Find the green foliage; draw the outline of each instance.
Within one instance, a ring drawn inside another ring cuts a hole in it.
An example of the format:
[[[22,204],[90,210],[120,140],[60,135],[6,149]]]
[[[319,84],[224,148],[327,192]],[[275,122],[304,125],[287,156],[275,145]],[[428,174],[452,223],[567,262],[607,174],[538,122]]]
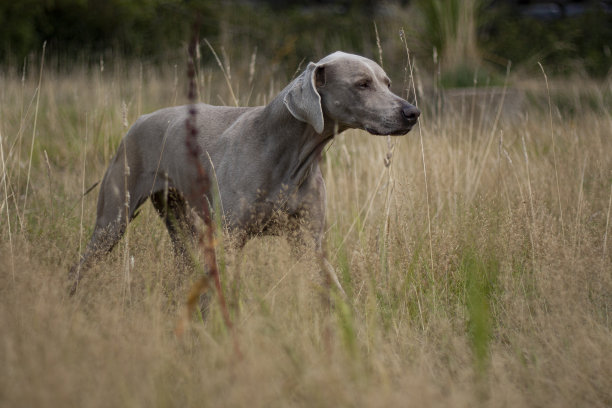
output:
[[[0,62],[14,57],[18,60],[39,49],[46,40],[50,54],[72,57],[88,56],[95,60],[95,54],[108,53],[140,58],[144,57],[158,59],[175,52],[187,41],[195,16],[199,16],[201,38],[227,38],[234,44],[249,42],[260,48],[263,54],[274,60],[291,59],[291,66],[296,67],[303,55],[311,55],[316,50],[342,44],[342,48],[358,51],[363,49],[364,39],[372,45],[372,30],[363,31],[363,27],[372,26],[369,2],[356,2],[339,8],[319,9],[296,5],[274,9],[266,3],[258,4],[226,2],[220,4],[209,0],[190,1],[174,0],[110,0],[101,2],[93,0],[61,0],[42,2],[35,0],[26,0],[19,2],[3,2],[0,6]]]
[[[354,317],[350,307],[347,303],[338,298],[337,297],[335,306],[339,329],[343,344],[347,352],[352,359],[356,358],[358,349],[356,329],[355,328]]]
[[[467,65],[460,65],[450,70],[448,70],[442,73],[440,77],[440,85],[444,88],[461,88],[493,86],[503,86],[504,80],[502,76],[494,71],[491,71],[483,67],[471,67]]]
[[[438,55],[442,61],[443,68],[453,71],[458,68],[463,67],[473,68],[481,64],[477,41],[478,14],[482,4],[482,0],[418,0],[417,9],[420,15],[420,26],[418,35],[423,43],[427,44],[429,48],[434,50],[434,55]],[[434,56],[435,64],[438,58]]]
[[[429,40],[432,46],[441,52],[446,46],[450,36],[457,31],[459,14],[460,0],[419,0],[418,6],[423,18],[422,24],[424,24],[423,33]]]
[[[447,76],[447,86],[471,86],[474,68],[482,65],[482,59],[492,63],[502,70],[506,68],[506,61],[511,61],[514,67],[520,65],[537,74],[538,68],[536,62],[541,61],[551,74],[568,74],[576,71],[594,76],[604,76],[609,74],[612,64],[612,14],[605,13],[594,4],[589,6],[585,13],[553,20],[540,20],[524,16],[519,8],[497,2],[473,0],[468,1],[448,0],[418,0],[416,10],[418,17],[416,35],[421,43],[422,51],[430,53],[434,50],[442,64],[442,74]]]
[[[257,48],[259,55],[275,64],[283,63],[288,69],[287,75],[292,75],[304,58],[312,59],[323,56],[332,51],[341,49],[350,52],[372,55],[371,49],[375,41],[372,10],[361,1],[336,7],[309,7],[292,4],[281,8],[274,8],[263,2],[233,4],[231,9],[222,10],[219,19],[223,22],[218,34],[221,41],[223,37],[230,38],[233,52],[240,53],[246,48],[250,51]]]
[[[539,69],[536,62],[540,61],[550,73],[567,74],[579,70],[595,76],[603,76],[609,73],[612,66],[612,54],[610,48],[612,41],[612,15],[593,6],[585,14],[548,21],[544,21],[520,16],[519,11],[508,7],[503,7],[492,9],[487,22],[481,26],[481,44],[488,52],[512,61],[514,63],[522,63],[535,72]]]
[[[612,65],[612,16],[594,8],[582,15],[549,21],[536,20],[522,16],[519,9],[484,0],[416,0],[403,7],[392,2],[384,6],[368,0],[351,2],[337,1],[323,6],[301,1],[282,2],[268,1],[253,2],[198,0],[107,0],[23,0],[0,2],[0,62],[6,66],[19,67],[25,57],[40,52],[43,42],[47,40],[47,55],[63,62],[79,59],[96,62],[101,58],[127,57],[159,63],[174,58],[184,59],[184,46],[188,39],[195,17],[199,16],[200,38],[206,38],[216,47],[223,46],[231,58],[257,50],[257,58],[287,69],[287,75],[291,75],[304,58],[315,58],[337,49],[373,56],[377,54],[373,21],[377,23],[385,54],[386,69],[404,63],[402,51],[384,44],[396,37],[398,28],[406,28],[409,32],[407,46],[427,65],[442,63],[442,74],[452,77],[450,83],[460,83],[466,67],[473,72],[465,77],[471,87],[474,67],[481,67],[483,58],[505,69],[505,60],[511,60],[514,67],[521,64],[535,71],[539,60],[553,73],[566,73],[581,70],[590,75],[605,76]],[[204,62],[212,61],[212,55],[203,52]],[[438,58],[431,58],[435,48]]]
[[[131,1],[117,0],[100,1],[90,0],[60,0],[41,2],[37,0],[26,0],[18,2],[4,2],[0,4],[0,37],[3,44],[0,48],[0,60],[5,60],[10,57],[22,58],[30,53],[39,49],[44,41],[48,41],[48,47],[52,54],[75,57],[93,53],[112,52],[130,56],[143,57],[160,57],[170,48],[175,47],[187,38],[192,22],[194,11],[199,11],[206,16],[211,1],[187,2],[179,0],[135,0]],[[211,33],[207,24],[202,24],[204,35]]]
[[[44,14],[44,8],[40,1],[34,0],[24,0],[22,1],[8,1],[0,3],[0,38],[2,42],[0,46],[0,58],[6,57],[6,54],[14,54],[21,56],[34,46],[38,48],[40,42],[35,23]]]
[[[421,35],[425,35],[431,46],[435,47],[439,53],[451,52],[451,48],[459,46],[458,52],[469,50],[476,47],[474,43],[467,43],[476,39],[471,35],[474,34],[466,32],[476,28],[475,20],[483,2],[480,0],[418,0],[417,5],[422,21]],[[472,55],[463,55],[464,58],[472,57]]]
[[[609,106],[612,106],[612,90],[610,87],[603,86],[595,88],[590,88],[578,89],[562,87],[557,87],[550,90],[550,95],[551,103],[555,110],[561,115],[565,117],[574,117],[593,112],[597,114],[605,115],[609,114]],[[548,95],[542,92],[538,92],[534,90],[529,90],[524,94],[533,109],[537,109],[541,112],[547,112],[549,108],[548,103]]]
[[[495,290],[497,277],[500,269],[499,263],[493,252],[481,253],[474,248],[466,248],[461,255],[459,269],[466,282],[465,296],[466,300],[466,307],[468,315],[467,330],[472,349],[477,370],[481,371],[485,370],[489,360],[489,344],[491,340],[493,317],[491,311],[491,307]]]

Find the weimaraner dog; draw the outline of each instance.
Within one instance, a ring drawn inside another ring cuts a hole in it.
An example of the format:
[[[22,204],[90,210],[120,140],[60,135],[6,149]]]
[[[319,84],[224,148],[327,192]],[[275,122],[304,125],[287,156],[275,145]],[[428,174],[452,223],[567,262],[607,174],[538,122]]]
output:
[[[341,52],[336,52],[315,63],[309,63],[306,69],[266,106],[252,107],[226,107],[197,104],[197,138],[202,151],[201,164],[218,190],[206,197],[211,204],[218,198],[225,225],[241,247],[249,237],[275,232],[270,226],[278,224],[279,214],[284,214],[282,228],[296,233],[300,242],[311,242],[319,258],[325,279],[344,293],[333,269],[325,257],[322,242],[325,225],[326,191],[319,164],[323,148],[339,133],[350,128],[363,129],[374,135],[404,135],[417,123],[421,111],[390,91],[390,81],[381,67],[370,59]],[[97,207],[97,218],[92,237],[78,263],[70,271],[71,293],[75,292],[84,272],[94,261],[110,251],[120,239],[137,209],[149,198],[167,226],[176,254],[185,254],[187,237],[191,237],[195,227],[193,214],[202,212],[188,203],[202,203],[202,189],[195,185],[197,171],[190,161],[186,144],[188,106],[166,108],[141,116],[126,134],[108,168],[101,184]]]

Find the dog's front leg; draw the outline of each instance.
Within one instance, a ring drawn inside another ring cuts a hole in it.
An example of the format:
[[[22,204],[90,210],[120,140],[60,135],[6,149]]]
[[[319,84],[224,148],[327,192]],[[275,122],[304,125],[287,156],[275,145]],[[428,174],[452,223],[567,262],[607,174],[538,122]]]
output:
[[[348,299],[333,267],[328,260],[323,246],[324,232],[325,232],[326,190],[325,185],[320,168],[317,165],[313,170],[312,175],[307,185],[307,188],[301,192],[301,207],[296,222],[301,223],[307,232],[308,237],[314,245],[314,249],[324,281],[328,289],[335,287],[344,299]],[[303,229],[299,227],[300,235],[303,235]]]
[[[322,274],[326,279],[326,283],[329,288],[331,288],[332,284],[334,285],[344,299],[346,300],[347,296],[339,281],[338,277],[333,267],[328,260],[324,252],[325,251],[320,250],[317,254]]]
[[[307,213],[295,220],[293,224],[290,228],[289,240],[293,251],[298,259],[306,251],[313,251],[318,263],[325,287],[330,291],[334,286],[344,299],[348,298],[339,280],[334,268],[329,261],[322,244],[323,240],[324,224],[324,220],[319,217],[311,217],[316,214]]]

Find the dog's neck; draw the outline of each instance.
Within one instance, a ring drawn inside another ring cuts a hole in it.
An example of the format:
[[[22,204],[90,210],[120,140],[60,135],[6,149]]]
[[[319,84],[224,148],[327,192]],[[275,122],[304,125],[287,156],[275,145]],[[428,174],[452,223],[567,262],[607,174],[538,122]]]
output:
[[[272,142],[265,145],[274,147],[268,153],[280,171],[288,178],[288,183],[301,186],[318,164],[323,150],[328,143],[339,133],[343,130],[325,116],[325,125],[322,133],[318,134],[311,125],[295,118],[283,103],[286,90],[282,92],[263,109],[263,116],[269,118],[274,118],[274,120],[265,122],[261,138],[274,138]]]

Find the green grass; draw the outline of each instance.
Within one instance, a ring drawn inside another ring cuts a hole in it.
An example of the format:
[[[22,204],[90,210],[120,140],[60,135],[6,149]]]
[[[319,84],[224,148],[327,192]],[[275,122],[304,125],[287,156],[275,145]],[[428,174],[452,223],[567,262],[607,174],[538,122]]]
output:
[[[348,302],[336,298],[331,309],[321,302],[321,277],[310,253],[294,257],[282,236],[254,239],[240,253],[223,246],[221,274],[236,332],[228,332],[215,301],[205,322],[194,318],[187,334],[180,340],[172,334],[188,289],[198,275],[175,269],[168,234],[149,203],[128,229],[129,237],[86,275],[75,298],[68,298],[66,274],[92,230],[98,189],[83,197],[82,191],[100,179],[127,125],[141,114],[173,103],[175,88],[173,71],[115,66],[102,72],[76,67],[70,76],[44,70],[36,130],[33,123],[38,75],[4,75],[0,103],[0,128],[3,156],[0,201],[0,406],[571,406],[609,406],[612,402],[611,323],[612,263],[610,203],[612,176],[612,123],[605,104],[611,83],[551,81],[551,94],[576,95],[563,100],[553,98],[551,130],[544,80],[513,78],[514,87],[531,92],[520,110],[493,120],[498,106],[487,106],[488,116],[471,121],[457,111],[423,115],[418,129],[396,140],[390,168],[383,165],[389,146],[386,139],[350,130],[336,139],[322,161],[328,196],[326,250],[348,294]],[[201,94],[207,103],[232,100],[221,73],[213,68],[201,75]],[[259,84],[250,100],[265,100],[280,90],[281,82]],[[418,100],[425,113],[436,111],[426,92]],[[247,59],[233,62],[236,72],[249,72]],[[125,281],[126,256],[130,266],[130,281]],[[32,165],[26,204],[27,168]],[[28,154],[34,132],[36,136],[32,157]],[[557,114],[571,108],[581,115]],[[184,89],[185,78],[179,78],[178,89]],[[186,102],[179,91],[176,103]]]

